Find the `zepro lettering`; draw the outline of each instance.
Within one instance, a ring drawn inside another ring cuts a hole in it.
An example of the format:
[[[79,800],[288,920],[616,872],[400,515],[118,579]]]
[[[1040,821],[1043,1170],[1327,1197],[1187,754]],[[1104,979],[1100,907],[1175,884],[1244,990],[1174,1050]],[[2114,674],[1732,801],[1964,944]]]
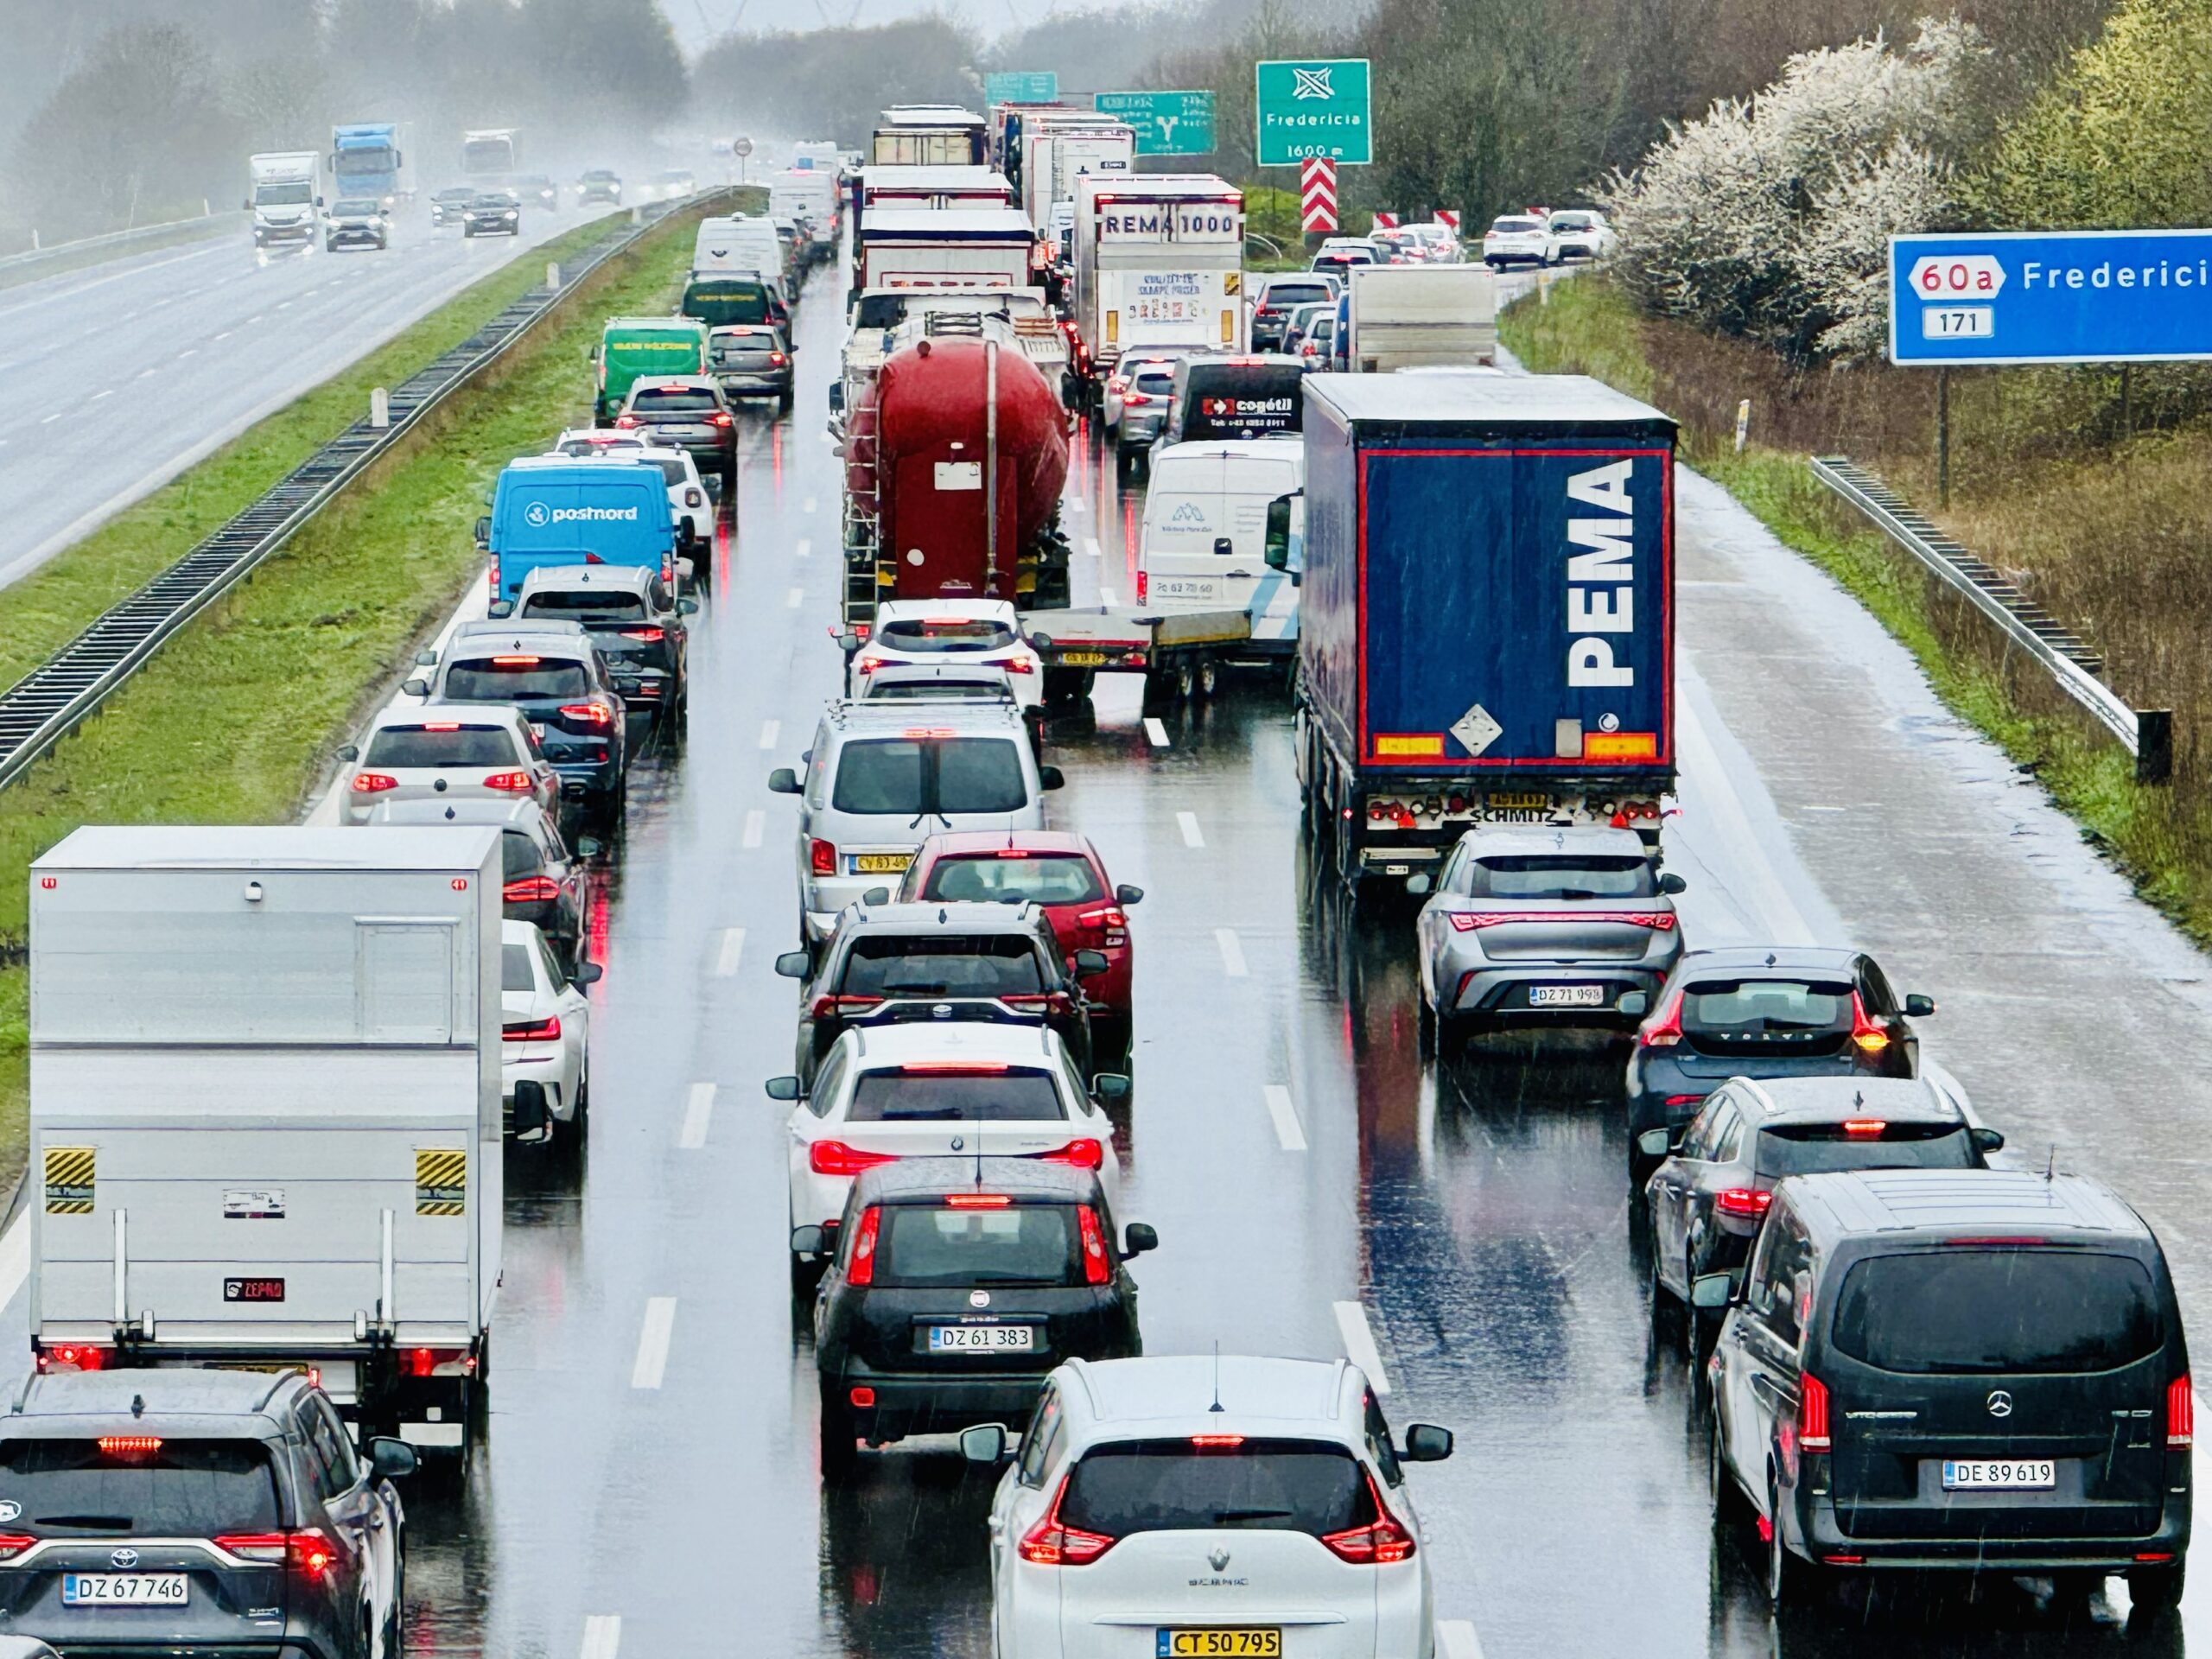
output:
[[[524,509],[523,517],[528,524],[539,528],[566,523],[588,523],[638,522],[640,510],[635,505],[622,508],[600,506],[551,507],[543,502],[531,502]]]
[[[1633,665],[1617,664],[1611,636],[1633,632],[1633,504],[1628,489],[1633,463],[1625,459],[1571,475],[1567,487],[1570,503],[1597,510],[1602,516],[1568,518],[1566,622],[1570,637],[1567,655],[1567,684],[1573,688],[1625,688],[1636,683]]]

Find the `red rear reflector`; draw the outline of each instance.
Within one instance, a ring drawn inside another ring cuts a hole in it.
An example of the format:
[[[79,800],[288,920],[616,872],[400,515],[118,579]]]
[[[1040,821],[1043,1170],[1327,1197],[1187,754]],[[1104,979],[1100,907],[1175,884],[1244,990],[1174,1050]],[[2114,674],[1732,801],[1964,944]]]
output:
[[[849,1394],[849,1403],[855,1408],[873,1408],[876,1403],[876,1392],[871,1386],[859,1385],[852,1388]]]
[[[1755,1217],[1764,1215],[1770,1205],[1772,1195],[1770,1192],[1754,1189],[1730,1188],[1719,1192],[1714,1201],[1720,1214],[1739,1217]]]
[[[1012,1206],[1012,1200],[1010,1195],[986,1193],[958,1193],[946,1196],[946,1206],[957,1209],[1000,1209]]]
[[[872,1286],[874,1262],[880,1222],[880,1207],[871,1205],[863,1210],[856,1227],[851,1258],[847,1269],[848,1283],[858,1286]]]
[[[2170,1448],[2188,1448],[2193,1445],[2193,1394],[2190,1376],[2185,1373],[2170,1383],[2167,1392],[2167,1444]]]
[[[1137,572],[1135,598],[1137,604],[1147,603],[1148,589],[1148,572],[1141,569]]]
[[[162,1444],[162,1437],[147,1435],[99,1436],[98,1444],[102,1453],[108,1456],[123,1457],[149,1455],[159,1451]]]
[[[836,1141],[813,1142],[810,1147],[809,1166],[814,1173],[834,1176],[854,1176],[866,1169],[896,1160],[894,1154],[865,1152]]]
[[[1802,1376],[1798,1422],[1798,1437],[1801,1446],[1807,1452],[1827,1452],[1831,1448],[1829,1395],[1825,1384],[1808,1372]]]

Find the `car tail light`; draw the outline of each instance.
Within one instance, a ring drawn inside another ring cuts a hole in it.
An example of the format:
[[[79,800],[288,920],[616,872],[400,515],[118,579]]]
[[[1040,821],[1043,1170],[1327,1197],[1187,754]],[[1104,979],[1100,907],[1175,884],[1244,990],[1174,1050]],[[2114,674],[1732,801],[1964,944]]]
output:
[[[1039,1160],[1064,1165],[1082,1169],[1097,1171],[1103,1166],[1104,1154],[1103,1142],[1096,1139],[1085,1137],[1071,1141],[1058,1149],[1039,1155]]]
[[[1136,602],[1141,605],[1147,602],[1148,583],[1148,572],[1141,568],[1136,574],[1135,594]]]
[[[1013,1200],[1010,1195],[979,1192],[949,1194],[945,1200],[946,1207],[959,1209],[1001,1209],[1012,1207]]]
[[[1027,994],[1002,994],[998,1000],[1007,1006],[1019,1009],[1043,1008],[1054,1013],[1071,1012],[1073,1006],[1071,997],[1065,992]]]
[[[511,771],[487,775],[483,780],[483,786],[488,789],[506,792],[526,793],[533,788],[534,781],[531,773],[526,771]]]
[[[37,1357],[38,1369],[42,1372],[60,1370],[95,1371],[105,1369],[110,1357],[109,1351],[99,1346],[83,1344],[65,1344],[40,1350]]]
[[[539,1022],[520,1021],[503,1025],[503,1039],[511,1042],[532,1042],[557,1040],[561,1034],[561,1026],[557,1015],[552,1015]]]
[[[1703,1094],[1680,1094],[1667,1096],[1666,1104],[1670,1107],[1693,1105],[1701,1103],[1707,1096]]]
[[[1824,1383],[1808,1371],[1802,1376],[1798,1421],[1798,1439],[1802,1450],[1808,1452],[1827,1452],[1831,1448],[1829,1393]]]
[[[635,416],[626,413],[618,416],[614,424],[620,429],[633,429],[639,427],[639,422]]]
[[[717,427],[727,428],[733,424],[732,417],[728,412],[716,411],[710,417],[710,423]]]
[[[1109,391],[1119,393],[1126,391],[1128,383],[1126,376],[1117,374],[1109,377],[1108,388]]]
[[[320,1580],[335,1560],[335,1550],[327,1536],[318,1529],[309,1528],[284,1532],[219,1535],[213,1541],[219,1548],[241,1559],[273,1563],[288,1562],[311,1580]]]
[[[1255,316],[1272,316],[1279,314],[1276,309],[1262,302],[1255,307]]]
[[[836,870],[836,850],[833,843],[821,838],[810,838],[809,845],[810,868],[811,874],[821,875],[834,875]]]
[[[550,877],[540,875],[505,882],[502,891],[504,901],[512,903],[546,902],[558,899],[561,890],[558,883]]]
[[[39,1541],[37,1538],[29,1535],[0,1534],[0,1561],[8,1560],[22,1553]]]
[[[2171,1382],[2166,1393],[2167,1446],[2171,1449],[2183,1449],[2193,1446],[2193,1394],[2190,1375],[2185,1373]]]
[[[1034,671],[1034,661],[1025,655],[995,659],[985,659],[982,665],[1002,668],[1011,674],[1027,675]]]
[[[1369,1478],[1370,1498],[1377,1512],[1377,1518],[1368,1525],[1321,1536],[1320,1541],[1342,1560],[1357,1565],[1383,1565],[1402,1562],[1413,1557],[1416,1549],[1414,1536],[1389,1513]]]
[[[1112,1536],[1068,1527],[1061,1522],[1060,1512],[1068,1482],[1065,1475],[1048,1512],[1025,1533],[1016,1548],[1021,1559],[1034,1565],[1077,1567],[1095,1562],[1117,1541]]]
[[[496,667],[535,667],[540,665],[543,658],[535,655],[496,655],[492,660]]]
[[[379,792],[397,788],[399,781],[390,774],[371,772],[362,772],[356,774],[350,785],[351,792],[358,794]]]
[[[1715,1207],[1720,1214],[1740,1218],[1756,1218],[1764,1215],[1770,1205],[1772,1196],[1771,1192],[1748,1188],[1730,1188],[1720,1191],[1715,1197]]]
[[[880,1206],[871,1205],[863,1210],[856,1224],[850,1258],[847,1270],[847,1281],[851,1285],[865,1287],[872,1285],[874,1264],[880,1224]]]
[[[640,628],[619,630],[622,638],[648,643],[658,643],[664,639],[664,631],[662,627],[654,626]]]
[[[898,1070],[902,1076],[929,1075],[944,1075],[974,1077],[1004,1074],[1009,1068],[1008,1063],[957,1060],[954,1061],[938,1061],[918,1060],[902,1064]]]
[[[162,1436],[133,1434],[103,1436],[99,1438],[98,1444],[102,1455],[112,1457],[131,1457],[148,1456],[159,1451],[162,1444]]]
[[[612,727],[613,718],[612,711],[603,705],[594,702],[560,705],[559,712],[564,716],[598,728]]]
[[[811,1007],[811,1016],[817,1019],[832,1017],[843,1009],[869,1007],[880,1005],[883,1000],[880,996],[856,995],[823,995],[817,998]]]
[[[780,352],[774,352],[770,354],[771,365],[782,366],[787,360],[785,354]]]
[[[895,1154],[865,1152],[835,1140],[813,1142],[810,1147],[809,1160],[810,1171],[817,1174],[842,1177],[855,1176],[866,1169],[896,1161]]]
[[[1682,993],[1678,991],[1656,1017],[1641,1028],[1638,1034],[1639,1045],[1647,1047],[1662,1047],[1676,1046],[1682,1041],[1681,1019]]]
[[[1124,393],[1123,399],[1125,407],[1147,405],[1155,399],[1152,395],[1136,391]]]
[[[461,729],[460,721],[424,721],[418,729],[427,732],[454,732]]]
[[[1090,1205],[1077,1206],[1086,1283],[1100,1287],[1109,1282],[1112,1270],[1112,1262],[1107,1247],[1103,1227],[1096,1210]]]
[[[1852,1040],[1862,1052],[1877,1053],[1887,1048],[1891,1039],[1884,1025],[1867,1015],[1859,993],[1854,989],[1852,1004],[1853,1020]]]
[[[1245,1439],[1242,1433],[1207,1433],[1191,1436],[1190,1442],[1194,1450],[1231,1450],[1242,1446]]]

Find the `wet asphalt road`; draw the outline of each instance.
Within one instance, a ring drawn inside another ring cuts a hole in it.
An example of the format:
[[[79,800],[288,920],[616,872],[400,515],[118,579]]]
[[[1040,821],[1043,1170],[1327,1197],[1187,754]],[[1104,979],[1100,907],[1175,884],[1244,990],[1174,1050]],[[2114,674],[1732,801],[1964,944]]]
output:
[[[2209,1577],[2166,1630],[2124,1632],[2124,1590],[2067,1611],[2006,1582],[1975,1599],[1906,1580],[1773,1624],[1741,1537],[1713,1535],[1705,1502],[1702,1413],[1683,1354],[1652,1334],[1625,1189],[1618,1046],[1503,1041],[1440,1067],[1417,1058],[1405,911],[1344,907],[1304,864],[1285,709],[1255,687],[1166,719],[1165,747],[1148,741],[1131,683],[1106,682],[1091,721],[1063,722],[1052,741],[1070,779],[1052,813],[1097,841],[1116,880],[1138,883],[1136,1094],[1122,1127],[1129,1217],[1155,1224],[1164,1246],[1138,1264],[1147,1348],[1330,1355],[1373,1345],[1395,1423],[1423,1418],[1457,1430],[1457,1455],[1411,1475],[1442,1618],[1470,1622],[1443,1651],[1508,1656],[2181,1654],[2188,1634],[2212,1630]],[[786,1296],[784,1117],[760,1083],[788,1065],[795,993],[770,964],[797,937],[788,802],[766,791],[767,771],[795,761],[834,690],[838,467],[819,424],[841,333],[834,271],[819,272],[801,315],[798,414],[747,417],[743,474],[694,634],[689,741],[640,765],[625,836],[594,911],[594,1125],[582,1167],[510,1152],[505,1273],[490,1365],[491,1423],[467,1488],[410,1491],[409,1651],[420,1656],[988,1655],[984,1519],[991,1483],[935,1442],[868,1457],[851,1489],[825,1493],[817,1475],[813,1375]],[[2111,1179],[2141,1203],[2173,1254],[2187,1309],[2202,1313],[2212,1249],[2198,1217],[2207,1008],[2201,961],[2148,917],[2032,790],[1940,709],[1897,651],[1854,607],[1692,479],[1681,511],[1683,815],[1667,831],[1692,941],[1822,937],[1869,944],[1900,982],[1943,1001],[1927,1044],[2017,1145]],[[1090,440],[1071,486],[1077,602],[1129,588],[1135,512]]]

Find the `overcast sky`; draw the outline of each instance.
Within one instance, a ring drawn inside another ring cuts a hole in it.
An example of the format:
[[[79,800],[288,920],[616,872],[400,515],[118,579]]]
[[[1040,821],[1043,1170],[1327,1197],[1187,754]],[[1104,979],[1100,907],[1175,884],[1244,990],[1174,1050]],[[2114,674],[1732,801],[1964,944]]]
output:
[[[962,0],[958,4],[945,4],[940,0],[661,0],[685,52],[691,53],[730,28],[804,29],[821,26],[824,19],[842,24],[856,20],[862,23],[882,22],[944,10],[973,24],[986,35],[995,35],[1046,17],[1057,11],[1089,10],[1082,0]]]

